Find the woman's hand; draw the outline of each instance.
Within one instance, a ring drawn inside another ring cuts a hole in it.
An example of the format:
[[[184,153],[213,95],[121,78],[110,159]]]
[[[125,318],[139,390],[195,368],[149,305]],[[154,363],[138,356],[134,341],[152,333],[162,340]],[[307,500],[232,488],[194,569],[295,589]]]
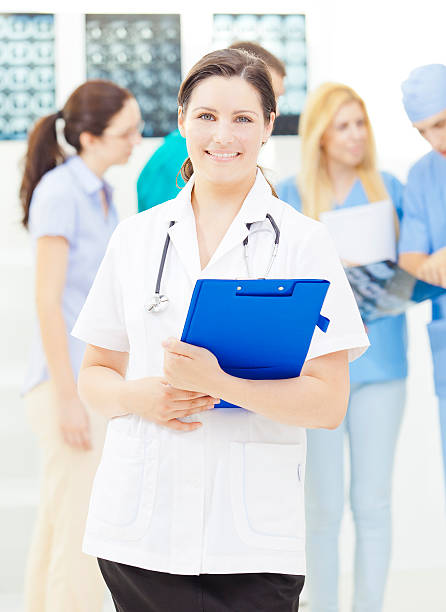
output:
[[[195,391],[204,392],[212,396],[213,390],[219,388],[218,381],[224,373],[221,369],[215,355],[206,349],[182,342],[174,338],[170,338],[163,342],[163,346],[165,350],[164,361],[164,371],[166,379],[170,384],[178,389],[185,389]]]
[[[59,423],[63,438],[68,445],[80,450],[91,450],[92,446],[90,431],[90,420],[85,408],[78,396],[75,394],[68,397],[58,397],[57,400]]]
[[[164,379],[155,377],[149,377],[140,379],[125,381],[122,386],[123,391],[121,401],[123,408],[129,413],[137,414],[145,419],[178,431],[190,431],[196,429],[202,425],[201,421],[183,423],[179,419],[212,409],[217,400],[203,393],[175,388]]]

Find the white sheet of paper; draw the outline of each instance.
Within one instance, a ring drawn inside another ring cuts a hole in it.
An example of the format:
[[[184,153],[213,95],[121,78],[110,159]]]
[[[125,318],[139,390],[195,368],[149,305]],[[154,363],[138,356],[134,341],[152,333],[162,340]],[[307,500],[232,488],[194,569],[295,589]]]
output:
[[[327,227],[335,243],[341,259],[351,264],[363,265],[386,260],[396,261],[396,242],[394,209],[392,203],[388,200],[344,208],[321,213],[320,219]]]

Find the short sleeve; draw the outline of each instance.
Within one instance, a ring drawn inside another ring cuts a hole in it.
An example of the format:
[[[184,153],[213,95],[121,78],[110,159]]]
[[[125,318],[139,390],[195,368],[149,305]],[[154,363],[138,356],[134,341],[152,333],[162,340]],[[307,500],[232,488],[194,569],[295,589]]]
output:
[[[74,197],[70,192],[69,186],[56,183],[51,176],[45,177],[45,175],[34,191],[31,202],[30,210],[29,229],[32,237],[37,239],[43,236],[61,236],[66,238],[70,243],[74,243],[76,232],[76,224],[77,210],[76,201]]]
[[[87,343],[107,349],[126,352],[130,349],[124,314],[121,275],[122,258],[120,244],[120,226],[118,225],[109,242],[107,249],[85,303],[71,333],[75,337]]]
[[[331,321],[325,333],[316,327],[310,347],[307,359],[311,359],[326,354],[343,350],[349,350],[349,362],[353,361],[363,354],[369,345],[369,341],[352,291],[333,242],[326,228],[318,222],[313,232],[304,246],[300,264],[305,272],[305,278],[327,279],[330,283],[321,313]]]
[[[418,173],[411,171],[404,193],[403,204],[403,216],[401,226],[399,245],[399,253],[413,252],[430,253],[431,249],[430,239],[428,225],[428,218],[425,209],[423,196],[424,192]]]

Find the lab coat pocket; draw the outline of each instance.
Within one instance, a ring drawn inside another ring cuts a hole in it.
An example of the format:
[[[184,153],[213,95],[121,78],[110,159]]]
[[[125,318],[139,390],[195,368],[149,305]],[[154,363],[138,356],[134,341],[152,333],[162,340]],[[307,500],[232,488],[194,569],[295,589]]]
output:
[[[147,440],[122,433],[109,428],[101,461],[97,471],[93,487],[87,524],[87,532],[99,536],[118,539],[124,541],[138,540],[144,536],[150,524],[155,497],[158,467],[158,441],[151,439]]]
[[[305,460],[305,450],[302,444],[284,444],[250,443],[231,443],[231,498],[235,524],[240,537],[246,543],[256,547],[291,551],[302,549],[305,530],[303,491],[303,483]]]

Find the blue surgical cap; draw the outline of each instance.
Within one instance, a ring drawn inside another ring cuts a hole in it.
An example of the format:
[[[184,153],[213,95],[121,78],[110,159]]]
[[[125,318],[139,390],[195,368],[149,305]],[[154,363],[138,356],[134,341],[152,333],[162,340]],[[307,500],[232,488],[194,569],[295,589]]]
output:
[[[409,75],[408,79],[402,83],[403,99],[403,103],[408,116],[411,122],[417,122],[433,116],[446,109],[446,66],[441,64],[431,64],[415,68]]]

